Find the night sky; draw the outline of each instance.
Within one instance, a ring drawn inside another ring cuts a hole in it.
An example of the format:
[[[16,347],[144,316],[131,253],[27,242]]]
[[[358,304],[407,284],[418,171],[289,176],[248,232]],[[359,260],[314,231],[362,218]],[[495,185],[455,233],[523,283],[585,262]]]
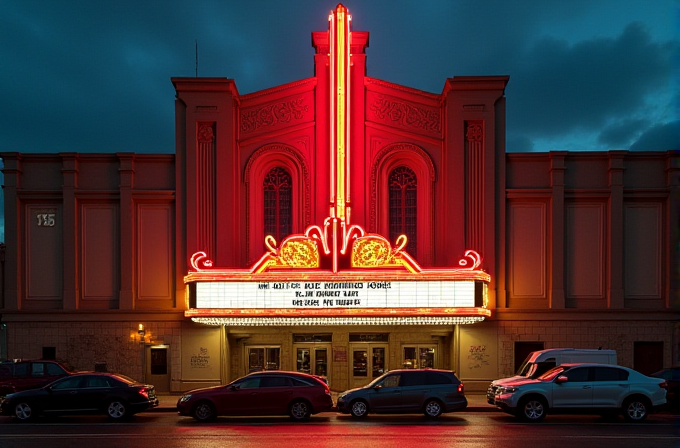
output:
[[[313,76],[312,32],[328,30],[327,16],[338,2],[313,0],[192,1],[166,0],[0,0],[0,152],[113,152],[174,153],[174,90],[169,78],[196,76],[196,42],[198,46],[198,76],[233,78],[241,95]],[[507,90],[507,148],[508,152],[581,151],[625,149],[640,151],[680,149],[680,2],[672,0],[345,0],[353,20],[352,30],[371,32],[366,61],[368,76],[434,93],[441,93],[447,77],[476,75],[510,75]]]

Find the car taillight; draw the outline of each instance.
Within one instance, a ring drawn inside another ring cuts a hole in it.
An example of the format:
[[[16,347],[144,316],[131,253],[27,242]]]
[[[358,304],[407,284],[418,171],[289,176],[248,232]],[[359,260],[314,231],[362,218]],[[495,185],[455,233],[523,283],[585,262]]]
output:
[[[148,400],[149,396],[148,392],[148,388],[143,388],[139,390],[139,394],[143,396],[144,398]]]
[[[659,383],[659,387],[661,388],[668,389],[668,385],[666,381],[662,381],[664,382]]]
[[[461,381],[461,383],[459,383],[458,388],[458,393],[462,394],[466,393],[464,391],[464,385]]]
[[[331,393],[330,389],[328,385],[324,384],[325,394],[329,395],[330,397]]]

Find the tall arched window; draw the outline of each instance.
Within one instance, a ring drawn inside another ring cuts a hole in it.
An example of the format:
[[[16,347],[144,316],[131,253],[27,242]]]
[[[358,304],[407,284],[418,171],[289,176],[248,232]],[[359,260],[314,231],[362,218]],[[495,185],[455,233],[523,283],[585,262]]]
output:
[[[389,176],[389,238],[393,245],[398,236],[402,234],[406,235],[408,239],[408,243],[406,247],[406,251],[413,256],[417,257],[417,182],[415,173],[410,169],[404,166],[401,166],[394,169]]]
[[[272,235],[278,243],[284,238],[292,233],[292,180],[291,176],[284,168],[277,167],[270,170],[267,174],[263,183],[264,197],[264,231],[265,235]]]

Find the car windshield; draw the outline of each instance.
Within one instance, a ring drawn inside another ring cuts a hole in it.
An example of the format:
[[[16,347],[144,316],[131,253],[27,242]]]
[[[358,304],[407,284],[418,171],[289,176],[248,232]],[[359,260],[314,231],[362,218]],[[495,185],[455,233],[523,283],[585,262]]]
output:
[[[543,381],[551,381],[558,376],[567,369],[568,368],[566,368],[562,366],[557,366],[559,367],[553,367],[555,368],[549,370],[537,378],[538,380]]]
[[[372,388],[373,387],[384,379],[389,373],[390,372],[388,372],[375,379],[366,386],[364,387],[368,388]]]
[[[529,361],[533,355],[533,351],[525,359],[520,366],[516,373],[516,375],[521,376],[529,376],[529,371],[532,367],[533,365],[534,364]]]

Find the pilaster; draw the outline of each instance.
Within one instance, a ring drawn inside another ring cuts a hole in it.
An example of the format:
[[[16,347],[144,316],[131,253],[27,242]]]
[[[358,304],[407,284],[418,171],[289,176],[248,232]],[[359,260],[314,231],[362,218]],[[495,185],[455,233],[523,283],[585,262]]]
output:
[[[78,186],[79,157],[77,153],[60,153],[62,160],[62,216],[63,234],[62,238],[63,258],[62,268],[63,272],[62,292],[63,309],[68,310],[78,309],[80,294],[78,278],[79,251],[71,249],[77,247],[77,237],[79,229],[78,211],[76,193]]]
[[[668,228],[666,231],[669,236],[667,272],[667,286],[668,308],[680,309],[680,152],[676,151],[668,151],[666,165],[666,182],[669,189],[669,196],[667,212],[668,220]],[[680,363],[680,347],[679,347],[677,357],[673,359]]]
[[[564,264],[565,256],[564,244],[565,236],[565,231],[564,226],[565,218],[564,214],[565,176],[566,167],[565,164],[566,152],[550,152],[550,179],[552,192],[550,230],[550,241],[551,253],[549,254],[550,260],[550,284],[549,307],[553,309],[565,309],[565,287],[564,282],[565,268]]]
[[[134,258],[135,250],[134,246],[135,222],[134,204],[133,202],[132,193],[134,186],[134,154],[126,153],[118,153],[119,165],[120,224],[119,222],[120,234],[120,277],[119,308],[127,310],[134,309],[135,301],[135,265]]]
[[[606,298],[607,298],[607,308],[618,309],[624,308],[624,281],[623,277],[624,267],[624,213],[623,200],[624,178],[624,161],[625,151],[609,151],[609,184],[610,194],[608,206],[609,235],[608,248],[608,258],[609,266]]]

